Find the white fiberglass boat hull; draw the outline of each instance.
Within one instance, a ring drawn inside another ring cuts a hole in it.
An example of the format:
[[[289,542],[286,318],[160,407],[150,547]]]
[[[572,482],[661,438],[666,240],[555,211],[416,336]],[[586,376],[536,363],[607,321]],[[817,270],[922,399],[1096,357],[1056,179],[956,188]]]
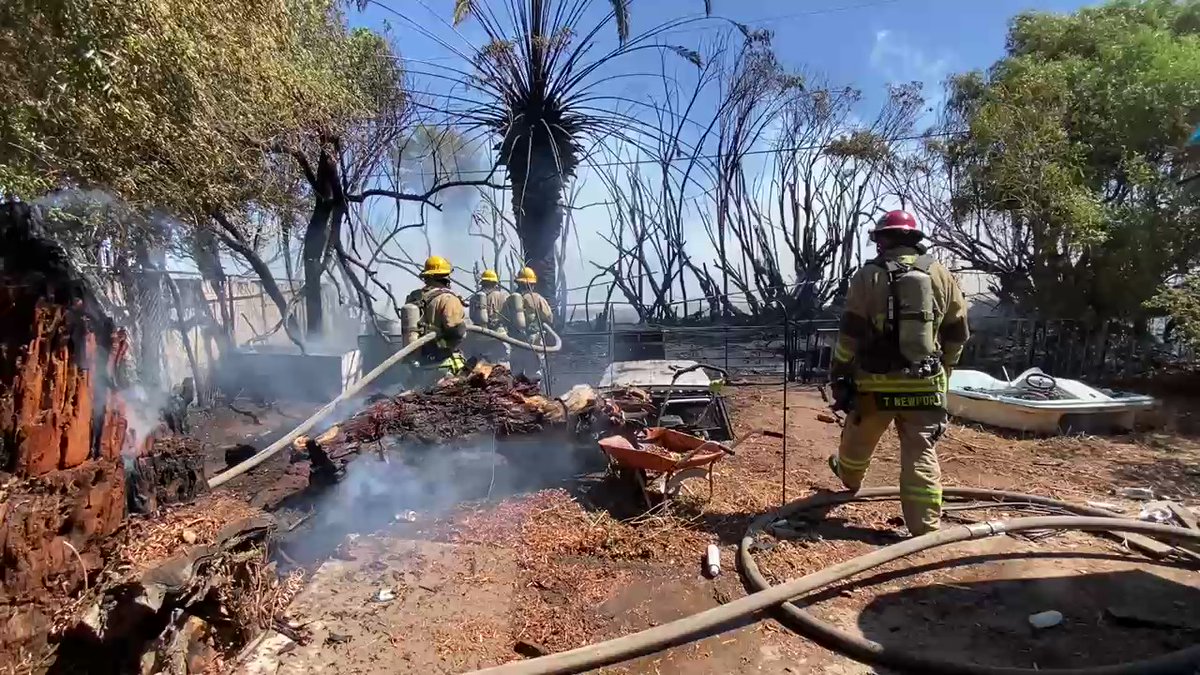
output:
[[[1152,397],[1139,395],[1113,397],[1078,380],[1053,378],[1057,388],[1072,397],[1058,400],[1032,400],[1003,394],[998,392],[1015,388],[1031,376],[1047,376],[1041,369],[1033,368],[1006,382],[976,370],[954,370],[950,379],[947,404],[950,414],[983,424],[1020,431],[1048,434],[1076,431],[1128,431],[1134,428],[1138,412],[1153,408],[1156,402]]]

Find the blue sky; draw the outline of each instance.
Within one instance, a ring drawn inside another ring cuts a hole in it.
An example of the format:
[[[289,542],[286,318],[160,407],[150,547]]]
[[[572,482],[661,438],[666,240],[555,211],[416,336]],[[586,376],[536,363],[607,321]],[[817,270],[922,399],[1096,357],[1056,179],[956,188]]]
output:
[[[1025,10],[1070,12],[1090,3],[1064,0],[713,0],[714,14],[774,32],[774,45],[782,65],[824,78],[831,86],[854,86],[864,91],[864,118],[878,107],[887,82],[923,81],[930,98],[936,101],[942,80],[952,73],[984,68],[1003,55],[1006,30],[1011,17]],[[378,0],[386,9],[374,5],[352,19],[355,24],[381,28],[388,24],[398,52],[412,63],[418,88],[442,92],[447,83],[429,75],[443,66],[464,67],[454,50],[481,43],[482,30],[470,19],[455,31],[449,25],[454,0]],[[567,262],[568,285],[577,285],[593,274],[589,259],[606,262],[613,257],[596,234],[608,217],[599,213],[580,213],[578,251],[588,251]],[[469,267],[481,244],[465,236],[462,209],[452,218],[433,215],[429,220],[429,248],[451,252],[455,263]],[[631,0],[632,24],[633,36],[665,21],[703,12],[703,0]],[[710,21],[691,24],[671,32],[662,41],[700,50],[719,31],[728,29],[728,24]],[[619,69],[630,72],[659,70],[659,55],[645,51],[619,61]],[[648,79],[621,82],[619,94],[638,99],[651,94],[656,83]],[[423,235],[411,231],[397,240],[417,259],[427,251]],[[583,173],[584,202],[605,198],[598,182]],[[615,30],[609,25],[600,39],[607,46],[615,42]],[[609,4],[603,0],[594,0],[591,16],[598,16]],[[703,233],[692,240],[703,247]],[[480,0],[500,6],[505,0]]]
[[[833,82],[855,83],[867,92],[877,91],[888,81],[923,80],[933,84],[951,72],[985,67],[1002,55],[1007,25],[1012,16],[1026,10],[1069,12],[1091,3],[1074,0],[713,0],[714,14],[775,32],[775,48],[783,64],[822,72]],[[452,0],[379,0],[396,14],[372,5],[353,21],[377,28],[390,21],[399,52],[406,58],[450,64],[455,61],[450,50],[418,32],[397,15],[417,23],[453,46],[462,47],[463,39],[455,40],[447,27],[453,4]],[[674,18],[697,14],[703,7],[703,0],[631,0],[632,35]],[[693,48],[702,48],[704,38],[725,27],[718,22],[702,22],[671,32],[669,41]],[[657,57],[646,52],[622,62],[628,68],[657,67]],[[458,28],[465,40],[475,40],[480,33],[470,20]],[[608,4],[602,0],[594,1],[597,12]]]

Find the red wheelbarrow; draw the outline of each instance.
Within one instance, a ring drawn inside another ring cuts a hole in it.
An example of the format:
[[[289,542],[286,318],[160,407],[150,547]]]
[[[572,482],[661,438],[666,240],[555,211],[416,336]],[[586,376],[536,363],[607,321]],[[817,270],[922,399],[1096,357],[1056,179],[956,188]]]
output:
[[[615,435],[601,439],[597,442],[608,457],[611,466],[618,475],[632,475],[642,493],[648,508],[653,508],[649,487],[652,483],[666,501],[678,495],[684,481],[691,478],[707,478],[709,487],[709,500],[713,494],[713,465],[728,455],[735,455],[734,448],[750,438],[758,436],[782,437],[781,433],[763,430],[749,432],[728,445],[662,427],[650,427],[633,442],[625,436]]]

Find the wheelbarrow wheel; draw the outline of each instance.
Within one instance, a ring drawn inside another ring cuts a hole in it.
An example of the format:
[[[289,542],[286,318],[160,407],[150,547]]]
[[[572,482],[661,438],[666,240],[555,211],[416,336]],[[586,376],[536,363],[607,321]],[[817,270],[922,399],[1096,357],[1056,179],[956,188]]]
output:
[[[663,481],[663,494],[665,499],[669,500],[673,500],[677,498],[681,492],[690,493],[687,489],[685,482],[692,478],[701,479],[709,479],[709,498],[711,501],[711,470],[699,467],[694,467],[676,472],[671,475]]]

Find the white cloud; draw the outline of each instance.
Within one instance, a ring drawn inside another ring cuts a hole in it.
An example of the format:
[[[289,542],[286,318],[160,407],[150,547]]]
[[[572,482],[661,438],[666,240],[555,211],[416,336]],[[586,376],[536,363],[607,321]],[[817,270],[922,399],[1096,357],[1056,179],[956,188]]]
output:
[[[906,37],[885,29],[876,31],[875,40],[869,58],[870,64],[892,82],[907,82],[915,80],[923,82],[928,91],[936,91],[949,73],[952,65],[952,58],[948,55],[933,57]]]

